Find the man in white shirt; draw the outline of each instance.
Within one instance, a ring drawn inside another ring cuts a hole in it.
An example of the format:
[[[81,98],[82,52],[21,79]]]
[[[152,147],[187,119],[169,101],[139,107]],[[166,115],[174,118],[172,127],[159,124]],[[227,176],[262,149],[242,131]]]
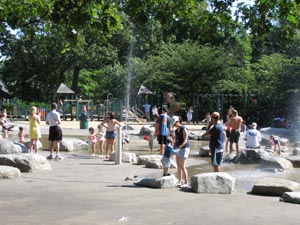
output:
[[[254,122],[253,122],[250,129],[247,130],[245,135],[244,139],[246,142],[246,148],[260,148],[261,137],[261,133],[255,128],[257,128],[257,124]]]
[[[49,131],[49,136],[48,140],[50,141],[50,155],[46,158],[49,159],[53,159],[53,154],[54,148],[56,151],[56,155],[55,159],[58,160],[64,159],[63,158],[63,157],[59,155],[60,145],[61,139],[62,141],[62,131],[59,125],[61,124],[60,115],[58,111],[57,113],[57,105],[56,103],[52,103],[51,106],[51,111],[47,114],[46,119],[46,124],[50,126]]]

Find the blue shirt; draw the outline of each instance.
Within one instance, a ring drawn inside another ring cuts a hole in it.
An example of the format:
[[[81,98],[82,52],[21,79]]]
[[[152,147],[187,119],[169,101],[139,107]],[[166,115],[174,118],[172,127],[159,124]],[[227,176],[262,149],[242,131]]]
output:
[[[210,140],[209,145],[210,149],[215,149],[215,148],[219,149],[223,149],[224,135],[224,129],[222,125],[220,124],[215,124],[209,131],[210,136]]]
[[[169,144],[165,146],[165,148],[164,155],[162,156],[169,158],[170,158],[171,154],[175,154],[176,152],[172,146],[170,145],[172,144]]]

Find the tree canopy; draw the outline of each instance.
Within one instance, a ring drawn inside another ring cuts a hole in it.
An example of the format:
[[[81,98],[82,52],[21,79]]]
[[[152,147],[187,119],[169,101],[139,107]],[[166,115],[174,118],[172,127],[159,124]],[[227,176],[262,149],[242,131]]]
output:
[[[104,99],[108,92],[124,101],[128,75],[129,73],[132,79],[130,91],[131,101],[135,102],[137,90],[142,83],[158,95],[165,91],[174,92],[178,101],[193,104],[194,93],[245,95],[249,96],[247,104],[250,117],[255,117],[254,112],[260,109],[268,109],[274,113],[286,114],[284,108],[291,103],[285,100],[298,91],[299,69],[299,39],[300,3],[296,0],[255,0],[251,4],[235,0],[147,0],[28,0],[16,1],[2,0],[0,4],[0,51],[1,55],[0,78],[12,94],[20,100],[48,102],[55,99],[55,91],[60,83],[64,82],[74,90],[78,97],[91,98],[97,101]],[[251,103],[253,99],[259,103],[255,106]],[[274,101],[281,103],[274,106]]]

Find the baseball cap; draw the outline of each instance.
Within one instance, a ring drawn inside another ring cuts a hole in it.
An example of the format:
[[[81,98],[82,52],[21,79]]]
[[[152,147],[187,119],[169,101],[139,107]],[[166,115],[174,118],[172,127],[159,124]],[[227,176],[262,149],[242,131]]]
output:
[[[251,126],[252,128],[256,129],[257,127],[257,123],[253,122]]]

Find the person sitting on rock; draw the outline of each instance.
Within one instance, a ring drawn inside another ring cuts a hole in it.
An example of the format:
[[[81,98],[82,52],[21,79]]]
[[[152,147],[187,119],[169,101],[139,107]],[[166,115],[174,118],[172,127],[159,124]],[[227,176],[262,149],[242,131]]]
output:
[[[256,129],[257,127],[257,125],[254,121],[251,126],[251,128],[246,131],[244,139],[246,142],[246,148],[260,148],[261,136],[261,132]]]

